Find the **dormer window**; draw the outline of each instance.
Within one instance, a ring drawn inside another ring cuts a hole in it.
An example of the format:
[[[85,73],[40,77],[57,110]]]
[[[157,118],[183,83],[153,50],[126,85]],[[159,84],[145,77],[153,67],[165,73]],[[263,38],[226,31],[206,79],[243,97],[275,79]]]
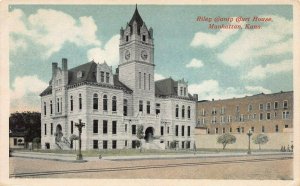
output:
[[[77,78],[82,78],[83,76],[83,72],[82,71],[78,71],[77,74]]]
[[[146,41],[146,36],[144,35],[142,35],[142,41],[146,42],[144,41]]]

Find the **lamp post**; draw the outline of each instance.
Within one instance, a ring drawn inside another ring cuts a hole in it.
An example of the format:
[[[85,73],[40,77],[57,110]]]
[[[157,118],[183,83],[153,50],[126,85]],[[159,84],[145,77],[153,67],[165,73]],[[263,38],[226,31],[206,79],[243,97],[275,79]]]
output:
[[[79,119],[79,123],[75,123],[75,125],[78,129],[79,133],[79,147],[77,155],[76,160],[82,160],[83,158],[81,152],[81,139],[82,127],[86,126],[85,125],[85,124],[81,122],[81,119]]]
[[[251,154],[250,143],[250,138],[252,134],[251,130],[249,130],[247,134],[248,136],[248,149],[247,154],[251,155],[249,154]]]

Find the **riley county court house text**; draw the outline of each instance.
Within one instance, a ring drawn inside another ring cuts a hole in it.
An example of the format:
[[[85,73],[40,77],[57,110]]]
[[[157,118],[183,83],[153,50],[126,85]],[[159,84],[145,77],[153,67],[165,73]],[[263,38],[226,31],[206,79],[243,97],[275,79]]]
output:
[[[176,147],[182,149],[189,149],[194,147],[201,148],[201,139],[203,135],[219,134],[227,132],[236,133],[242,133],[250,128],[255,132],[282,132],[286,128],[292,128],[292,107],[293,99],[292,92],[288,92],[269,95],[259,95],[243,98],[215,101],[198,101],[198,96],[188,94],[188,83],[183,79],[176,81],[170,78],[154,82],[154,56],[153,29],[147,27],[136,8],[130,21],[125,28],[120,28],[119,65],[114,74],[112,68],[105,63],[100,64],[92,61],[68,70],[68,59],[62,59],[61,69],[57,63],[52,63],[52,78],[48,86],[41,94],[41,144],[43,149],[69,149],[75,147],[70,139],[71,135],[78,135],[78,130],[74,125],[80,121],[86,125],[82,130],[82,148],[86,150],[91,149],[117,149],[136,148],[138,142],[137,134],[139,126],[142,125],[145,136],[142,142],[143,148],[152,149],[169,149],[172,141],[176,142]]]

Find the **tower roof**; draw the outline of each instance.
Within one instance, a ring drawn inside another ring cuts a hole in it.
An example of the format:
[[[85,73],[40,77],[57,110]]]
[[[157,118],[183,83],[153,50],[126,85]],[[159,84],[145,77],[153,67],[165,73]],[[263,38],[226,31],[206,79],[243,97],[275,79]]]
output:
[[[133,26],[133,23],[135,20],[139,29],[143,24],[144,22],[139,13],[137,8],[137,4],[136,7],[136,8],[134,13],[129,23],[130,26]]]

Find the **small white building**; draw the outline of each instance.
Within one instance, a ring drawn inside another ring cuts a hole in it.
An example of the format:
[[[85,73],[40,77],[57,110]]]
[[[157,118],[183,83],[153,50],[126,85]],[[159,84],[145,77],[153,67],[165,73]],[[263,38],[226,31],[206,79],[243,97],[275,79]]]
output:
[[[196,123],[196,106],[197,96],[191,96],[188,92],[188,84],[184,79],[176,81],[170,78],[154,82],[154,56],[153,29],[147,27],[136,9],[132,18],[125,29],[121,28],[119,49],[120,61],[115,74],[105,62],[101,64],[92,61],[68,70],[67,59],[62,59],[62,68],[58,67],[58,63],[52,63],[52,78],[48,86],[41,94],[41,144],[43,149],[69,148],[73,146],[70,140],[72,134],[78,135],[78,130],[74,125],[81,120],[85,125],[82,131],[82,149],[117,149],[136,148],[138,138],[136,134],[139,126],[143,126],[145,137],[142,141],[144,148],[161,149],[169,148],[172,141],[176,141],[178,148],[192,148],[194,143],[194,130]]]

